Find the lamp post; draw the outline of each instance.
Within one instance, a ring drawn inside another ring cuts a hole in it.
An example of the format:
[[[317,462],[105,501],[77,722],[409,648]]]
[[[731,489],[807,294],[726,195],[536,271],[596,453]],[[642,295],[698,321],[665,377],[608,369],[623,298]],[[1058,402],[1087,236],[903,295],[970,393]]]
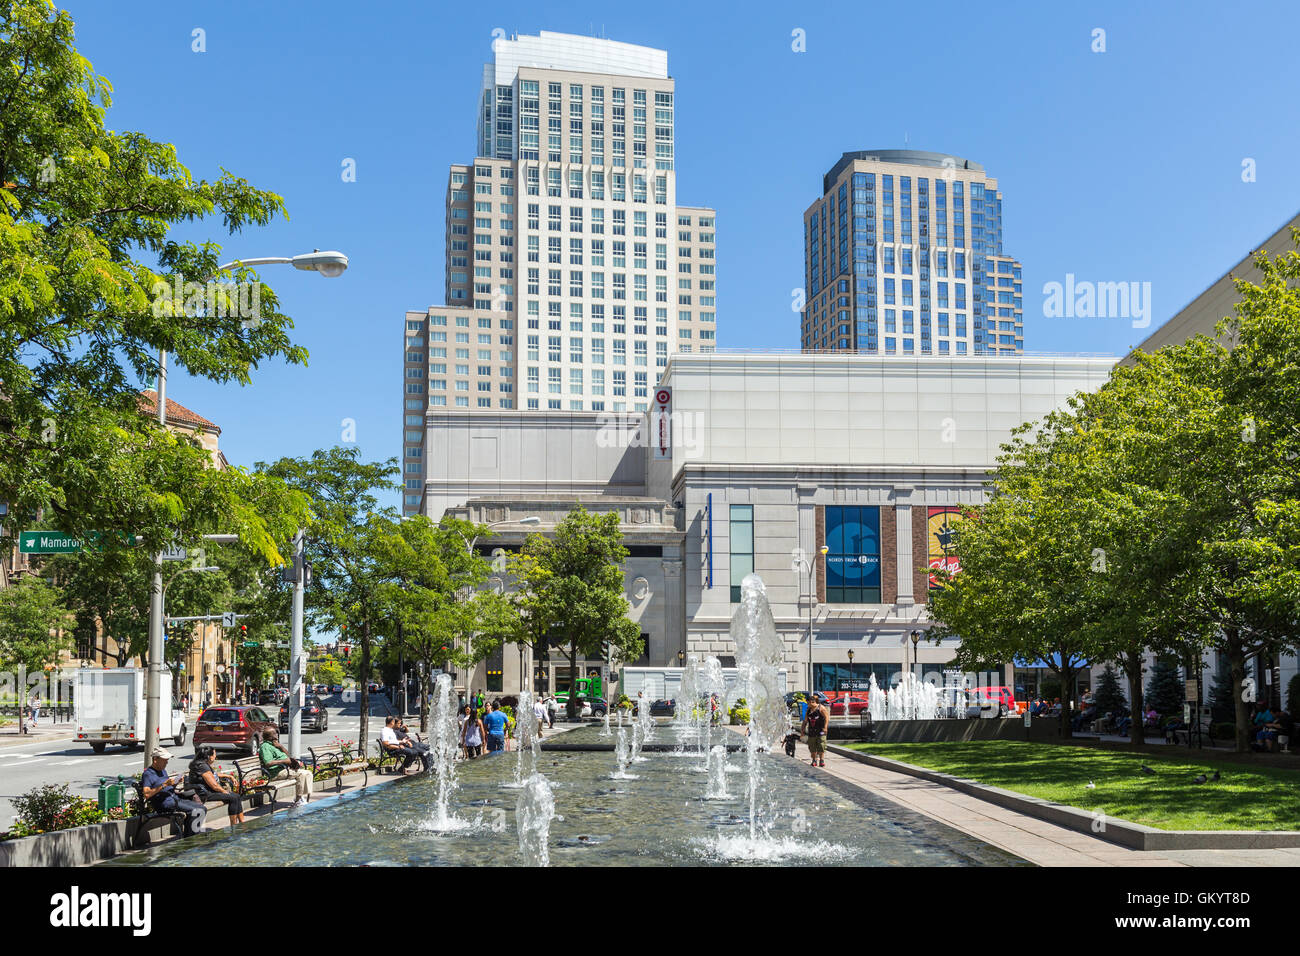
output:
[[[849,673],[848,686],[846,693],[845,715],[848,716],[848,699],[847,694],[852,692],[855,689],[854,684],[854,676],[853,663],[855,654],[854,650],[850,648],[847,652],[849,664]]]
[[[920,630],[913,630],[910,635],[913,648],[912,664],[914,668],[919,662],[917,648],[921,634]]]
[[[158,744],[158,732],[161,709],[160,695],[162,658],[164,652],[163,619],[162,553],[154,555],[154,571],[150,604],[149,651],[146,692],[146,732],[143,765],[148,769],[152,760],[151,754]],[[338,251],[316,251],[293,257],[270,257],[236,260],[218,267],[218,273],[239,266],[255,266],[277,264],[289,264],[301,270],[314,271],[326,277],[337,277],[347,269],[348,257]],[[159,427],[166,427],[166,400],[167,350],[160,347],[156,395]],[[301,574],[294,595],[294,631],[297,638],[292,652],[294,660],[301,658]],[[291,703],[291,746],[298,733],[300,707]],[[296,670],[291,662],[291,671]]]

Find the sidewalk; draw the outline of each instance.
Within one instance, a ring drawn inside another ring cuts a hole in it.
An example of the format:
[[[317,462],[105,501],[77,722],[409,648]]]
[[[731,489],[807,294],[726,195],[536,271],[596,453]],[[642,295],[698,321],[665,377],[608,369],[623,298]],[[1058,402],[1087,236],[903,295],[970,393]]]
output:
[[[76,738],[75,723],[71,721],[53,722],[42,718],[34,724],[30,721],[26,721],[27,734],[20,734],[18,721],[0,727],[0,747],[35,742],[56,742],[62,740],[72,740]]]

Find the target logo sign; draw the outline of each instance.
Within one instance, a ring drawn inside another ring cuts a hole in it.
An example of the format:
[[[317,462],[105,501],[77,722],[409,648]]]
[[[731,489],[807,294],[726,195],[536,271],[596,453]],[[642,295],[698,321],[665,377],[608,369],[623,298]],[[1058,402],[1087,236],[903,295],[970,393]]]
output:
[[[654,459],[659,460],[671,459],[671,388],[661,387],[655,391],[655,403],[652,418],[652,431],[654,435]]]

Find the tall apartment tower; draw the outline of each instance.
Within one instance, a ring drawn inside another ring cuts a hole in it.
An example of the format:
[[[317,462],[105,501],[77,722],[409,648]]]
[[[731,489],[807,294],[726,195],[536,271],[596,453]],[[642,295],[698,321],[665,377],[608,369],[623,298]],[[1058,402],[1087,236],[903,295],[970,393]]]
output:
[[[804,351],[843,350],[902,355],[949,355],[1023,352],[1022,268],[1020,262],[1002,253],[1002,197],[995,182],[978,163],[941,153],[907,150],[869,150],[845,153],[823,178],[823,194],[804,213],[806,302],[801,317],[801,346]]]
[[[713,351],[716,325],[716,214],[712,208],[678,205],[676,188],[675,87],[664,51],[609,40],[541,31],[540,36],[517,36],[494,43],[495,62],[485,65],[478,109],[475,161],[451,166],[447,185],[445,304],[406,314],[404,343],[404,449],[407,512],[419,509],[423,484],[423,411],[428,407],[539,411],[643,412],[672,351]]]

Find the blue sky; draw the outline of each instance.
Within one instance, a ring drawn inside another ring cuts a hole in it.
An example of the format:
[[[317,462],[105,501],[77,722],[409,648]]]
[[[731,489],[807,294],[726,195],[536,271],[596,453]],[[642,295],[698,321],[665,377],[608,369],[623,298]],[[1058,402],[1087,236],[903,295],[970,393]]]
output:
[[[280,255],[336,247],[352,258],[348,274],[332,281],[281,267],[263,269],[311,355],[308,368],[265,365],[242,390],[172,375],[168,395],[223,426],[222,449],[238,465],[338,444],[344,419],[356,420],[356,440],[369,459],[399,455],[402,313],[443,301],[444,191],[448,164],[473,158],[476,96],[494,31],[587,33],[664,49],[677,86],[678,200],[718,209],[718,346],[797,348],[791,290],[803,284],[802,212],[819,193],[822,174],[847,150],[904,147],[948,152],[982,162],[1004,193],[1004,249],[1024,262],[1026,350],[1121,353],[1146,335],[1125,319],[1045,319],[1043,284],[1066,279],[1151,282],[1154,329],[1300,209],[1300,178],[1289,172],[1300,149],[1293,47],[1300,7],[1181,3],[867,5],[858,3],[708,5],[697,3],[439,4],[406,2],[78,2],[64,4],[76,20],[79,49],[115,87],[108,125],[171,142],[196,176],[214,178],[221,166],[285,197],[292,220],[226,238],[216,221],[181,233],[222,242],[230,257]],[[191,51],[193,29],[205,30],[206,53]],[[342,162],[356,160],[356,182],[342,181]],[[791,50],[795,29],[805,31],[806,52]],[[1105,53],[1092,52],[1096,28],[1105,30]],[[1245,159],[1255,160],[1255,182],[1241,179]]]

